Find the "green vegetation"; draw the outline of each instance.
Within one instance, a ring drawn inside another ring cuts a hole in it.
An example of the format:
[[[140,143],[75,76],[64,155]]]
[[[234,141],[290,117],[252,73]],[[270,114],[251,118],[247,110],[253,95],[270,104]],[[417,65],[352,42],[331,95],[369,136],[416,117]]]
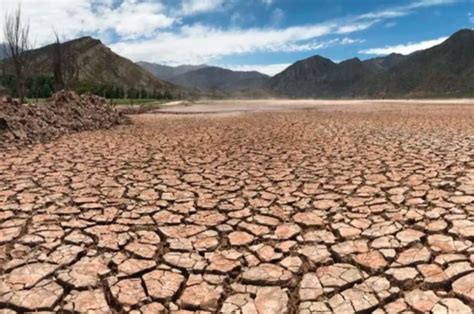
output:
[[[27,79],[27,98],[47,98],[51,96],[54,90],[54,83],[53,78],[45,76],[38,76],[36,77]],[[13,75],[5,75],[0,77],[0,85],[5,87],[10,92],[13,97],[18,97],[17,86],[15,78]]]
[[[90,93],[96,95],[109,99],[116,99],[125,104],[137,104],[150,102],[154,102],[158,100],[171,100],[175,98],[169,91],[149,90],[142,88],[132,88],[128,89],[117,86],[102,84],[96,84],[91,82],[83,81],[78,83],[78,86],[74,90],[80,94]],[[35,76],[37,77],[27,79],[27,98],[32,99],[37,99],[48,98],[54,93],[55,89],[54,78],[47,76]],[[6,87],[10,92],[13,97],[18,97],[17,86],[14,75],[5,75],[0,77],[0,86]]]
[[[174,99],[173,95],[168,91],[163,92],[158,90],[148,90],[144,88],[134,88],[124,89],[123,87],[111,85],[101,84],[95,84],[91,82],[82,81],[76,89],[79,94],[90,93],[110,99],[130,99],[151,100],[149,99],[158,100],[164,99],[169,100]]]
[[[112,99],[108,99],[107,101],[115,105],[132,106],[152,106],[159,105],[164,103],[169,102],[169,100],[163,99],[128,99],[124,98],[120,99],[114,99],[116,98]],[[39,104],[44,103],[46,102],[48,98],[43,98],[29,97],[27,98],[26,99],[26,103],[34,103]]]

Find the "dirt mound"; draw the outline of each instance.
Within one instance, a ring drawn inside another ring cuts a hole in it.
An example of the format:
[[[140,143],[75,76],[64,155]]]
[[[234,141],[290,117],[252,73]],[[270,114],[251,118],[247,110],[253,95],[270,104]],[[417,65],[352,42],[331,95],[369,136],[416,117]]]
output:
[[[8,100],[0,101],[0,148],[8,147],[47,141],[51,140],[65,134],[88,130],[92,130],[108,128],[116,125],[129,123],[129,119],[121,113],[117,111],[102,98],[97,96],[87,95],[80,96],[73,92],[62,91],[55,94],[45,103],[29,105],[21,105],[14,101]]]

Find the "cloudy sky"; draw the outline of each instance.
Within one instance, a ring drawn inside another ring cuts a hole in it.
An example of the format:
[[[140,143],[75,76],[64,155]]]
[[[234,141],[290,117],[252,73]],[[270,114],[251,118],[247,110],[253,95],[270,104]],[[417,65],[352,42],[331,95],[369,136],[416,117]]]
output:
[[[21,3],[23,15],[30,20],[32,37],[38,46],[50,43],[54,29],[68,39],[89,35],[100,39],[118,53],[135,61],[146,61],[172,65],[185,64],[206,64],[219,65],[242,70],[257,70],[270,74],[276,73],[295,61],[317,54],[339,61],[356,56],[362,59],[397,52],[405,54],[436,45],[459,28],[474,28],[474,0],[20,0],[0,0],[0,12],[11,12]],[[4,14],[0,14],[0,23],[4,18]]]

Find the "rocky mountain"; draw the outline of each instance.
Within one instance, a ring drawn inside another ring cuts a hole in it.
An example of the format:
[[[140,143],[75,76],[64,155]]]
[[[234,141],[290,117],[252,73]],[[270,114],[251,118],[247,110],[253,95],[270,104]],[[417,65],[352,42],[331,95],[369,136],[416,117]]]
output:
[[[169,82],[182,86],[196,89],[204,91],[217,91],[229,93],[250,89],[257,89],[264,85],[269,80],[269,76],[263,74],[255,71],[248,72],[234,71],[217,67],[206,67],[204,68],[192,71],[170,78]]]
[[[395,54],[363,61],[355,58],[337,64],[326,58],[316,56],[297,62],[273,78],[264,86],[270,91],[280,96],[299,98],[379,97],[401,97],[474,96],[474,30],[464,29],[454,34],[442,44],[426,50],[415,52],[406,56]]]
[[[137,66],[138,65],[152,74],[156,77],[162,80],[168,81],[174,77],[184,74],[188,72],[200,69],[207,67],[207,65],[184,65],[173,67],[174,66],[169,66],[141,61],[142,62],[137,62]]]
[[[389,55],[384,57],[378,57],[363,61],[365,63],[370,66],[377,72],[383,72],[388,70],[399,63],[405,59],[406,59],[406,56],[401,54],[393,53]]]
[[[183,65],[175,67],[152,63],[142,62],[136,63],[159,79],[165,80],[174,84],[206,93],[209,92],[225,93],[230,93],[241,92],[247,90],[257,90],[266,84],[270,77],[264,74],[255,71],[247,72],[234,71],[214,66],[200,65]]]
[[[299,61],[271,79],[268,83],[267,87],[278,94],[297,98],[318,97],[325,98],[334,97],[334,95],[350,95],[352,86],[365,77],[376,73],[380,70],[368,62],[363,62],[357,58],[344,61],[338,64],[328,59],[319,56],[315,56],[304,60]]]
[[[270,77],[261,73],[254,71],[249,72],[235,71],[214,66],[200,65],[185,65],[174,67],[151,63],[143,62],[136,63],[159,79],[165,80],[177,85],[203,92],[215,92],[219,95],[240,92],[247,90],[256,90],[266,84]]]
[[[121,87],[128,89],[131,88],[161,91],[177,91],[179,88],[170,83],[160,80],[131,61],[115,53],[100,41],[89,37],[83,37],[68,42],[62,43],[64,50],[72,51],[79,67],[79,81],[94,84]],[[53,57],[55,49],[55,43],[47,46],[27,52],[31,55],[34,66],[31,67],[34,71],[33,76],[38,75],[53,76]]]
[[[457,32],[440,45],[425,50],[412,53],[402,61],[392,67],[387,71],[368,78],[353,87],[362,96],[366,95],[372,97],[451,97],[474,96],[474,30],[465,29]]]

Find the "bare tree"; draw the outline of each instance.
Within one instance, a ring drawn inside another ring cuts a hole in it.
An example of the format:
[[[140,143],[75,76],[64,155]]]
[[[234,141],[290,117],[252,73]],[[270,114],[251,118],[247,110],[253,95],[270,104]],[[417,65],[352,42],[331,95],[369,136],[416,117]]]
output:
[[[55,34],[56,41],[54,45],[53,58],[53,69],[55,84],[55,88],[57,91],[63,89],[69,90],[73,90],[76,86],[79,80],[79,70],[80,68],[78,59],[78,55],[74,48],[71,44],[66,43],[62,43],[56,31]]]
[[[6,57],[7,55],[6,46],[7,48],[6,44],[2,44],[1,47],[4,58],[1,60],[0,60],[2,71],[0,83],[0,87],[5,84],[6,78]]]
[[[54,81],[54,87],[56,91],[58,91],[64,89],[63,68],[62,70],[63,60],[61,42],[58,34],[55,30],[54,34],[56,39],[56,41],[54,45],[52,60]]]
[[[29,66],[29,60],[27,52],[31,47],[29,39],[29,22],[24,23],[21,14],[21,7],[19,6],[16,12],[6,14],[4,29],[5,44],[7,45],[6,52],[6,57],[13,67],[16,81],[17,92],[21,103],[24,103],[27,90],[27,70]]]

